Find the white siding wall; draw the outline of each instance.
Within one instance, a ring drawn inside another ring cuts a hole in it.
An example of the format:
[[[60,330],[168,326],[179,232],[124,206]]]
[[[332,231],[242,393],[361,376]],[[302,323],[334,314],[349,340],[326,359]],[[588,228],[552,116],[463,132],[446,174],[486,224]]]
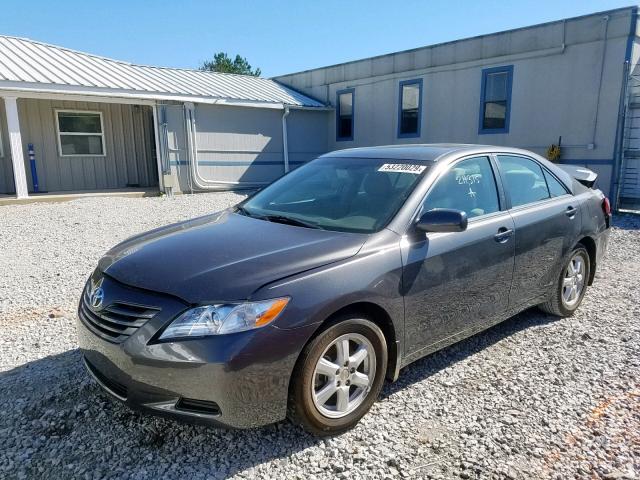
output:
[[[600,173],[599,185],[605,190],[609,189],[626,46],[630,33],[632,9],[610,11],[605,41],[605,14],[594,15],[402,52],[275,78],[280,82],[335,105],[337,90],[355,87],[355,120],[353,141],[335,141],[335,114],[329,117],[329,150],[382,144],[452,142],[489,144],[522,147],[544,154],[548,146],[562,136],[563,160],[589,166]],[[478,134],[482,70],[487,67],[514,65],[510,126],[508,134]],[[423,78],[422,128],[419,138],[398,139],[397,132],[399,81]],[[603,72],[602,86],[599,90],[601,67]],[[601,60],[605,47],[604,66]],[[595,139],[592,133],[597,122]]]

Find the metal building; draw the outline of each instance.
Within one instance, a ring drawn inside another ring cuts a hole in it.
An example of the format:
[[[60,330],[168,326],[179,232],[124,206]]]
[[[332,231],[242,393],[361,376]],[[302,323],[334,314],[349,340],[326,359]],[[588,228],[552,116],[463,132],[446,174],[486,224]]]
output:
[[[328,117],[329,142],[326,150],[383,144],[453,142],[505,145],[529,149],[545,155],[551,145],[560,143],[560,162],[586,166],[600,173],[599,186],[623,207],[640,203],[640,71],[638,66],[637,7],[629,7],[384,55],[277,77],[278,81],[335,107],[336,112]]]
[[[174,192],[253,187],[268,183],[292,168],[324,152],[327,144],[327,109],[322,103],[269,79],[199,71],[134,65],[21,38],[0,36],[0,193],[23,198],[38,192],[105,191],[117,189],[152,188]]]
[[[0,36],[0,127],[0,193],[23,197],[36,191],[33,179],[38,176],[38,191],[56,192],[136,188],[153,188],[173,192],[262,186],[319,154],[335,149],[384,144],[449,142],[491,144],[522,147],[545,155],[551,145],[560,145],[558,161],[588,167],[599,172],[599,185],[617,206],[640,209],[640,46],[637,35],[637,7],[629,7],[374,57],[267,79],[189,70],[135,65],[19,38]]]

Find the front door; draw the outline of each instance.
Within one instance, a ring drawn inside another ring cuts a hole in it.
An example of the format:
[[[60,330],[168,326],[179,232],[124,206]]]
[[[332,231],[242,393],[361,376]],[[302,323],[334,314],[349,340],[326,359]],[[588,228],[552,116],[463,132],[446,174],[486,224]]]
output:
[[[405,297],[405,337],[408,355],[447,341],[451,337],[466,331],[478,329],[507,310],[514,263],[514,223],[508,212],[501,210],[494,171],[488,156],[461,159],[440,176],[425,197],[422,211],[438,208],[450,208],[465,211],[469,218],[468,229],[462,232],[430,233],[420,235],[410,231],[401,248],[403,261],[402,291]]]

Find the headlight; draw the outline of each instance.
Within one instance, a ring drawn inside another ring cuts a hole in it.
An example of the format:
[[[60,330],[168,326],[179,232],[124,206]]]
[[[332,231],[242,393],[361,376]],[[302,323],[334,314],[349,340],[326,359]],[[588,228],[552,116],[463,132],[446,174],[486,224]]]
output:
[[[226,304],[201,306],[186,311],[172,322],[161,335],[159,339],[164,339],[213,335],[218,335],[243,331],[258,328],[266,325],[273,321],[284,310],[290,299],[285,297],[276,299],[238,304]]]

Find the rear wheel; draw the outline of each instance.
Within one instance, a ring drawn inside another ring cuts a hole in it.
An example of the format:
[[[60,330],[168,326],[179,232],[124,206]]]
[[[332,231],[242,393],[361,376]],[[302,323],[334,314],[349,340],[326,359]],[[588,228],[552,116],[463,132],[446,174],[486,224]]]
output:
[[[561,272],[558,280],[551,295],[550,300],[540,305],[541,309],[548,313],[563,317],[571,316],[580,305],[587,289],[587,281],[590,271],[590,259],[587,251],[580,243],[571,253]]]
[[[289,417],[308,431],[319,436],[335,435],[353,427],[368,411],[377,398],[382,387],[387,366],[387,347],[383,333],[375,323],[363,318],[346,317],[339,320],[321,333],[308,344],[303,351],[293,374],[289,405]]]

